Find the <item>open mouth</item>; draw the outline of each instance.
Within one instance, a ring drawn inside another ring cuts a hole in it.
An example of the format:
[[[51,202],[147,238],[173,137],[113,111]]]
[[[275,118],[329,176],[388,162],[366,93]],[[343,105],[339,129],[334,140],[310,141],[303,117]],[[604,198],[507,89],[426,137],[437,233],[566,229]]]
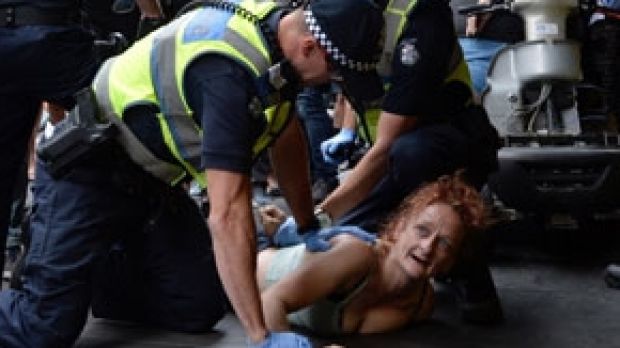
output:
[[[410,252],[409,254],[409,258],[410,257],[415,260],[415,261],[423,266],[428,266],[429,261],[418,256],[413,252]]]

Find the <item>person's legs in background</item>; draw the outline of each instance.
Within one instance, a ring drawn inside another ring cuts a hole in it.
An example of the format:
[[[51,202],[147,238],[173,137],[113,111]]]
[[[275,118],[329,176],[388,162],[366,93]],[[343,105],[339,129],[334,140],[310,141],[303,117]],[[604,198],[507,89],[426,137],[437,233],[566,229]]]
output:
[[[608,113],[614,118],[617,128],[620,123],[620,67],[616,60],[620,53],[620,19],[608,16],[600,12],[595,12],[589,21],[588,36],[582,51],[582,58],[585,80],[605,89],[604,100]],[[605,270],[604,281],[611,288],[620,289],[620,262],[617,261],[608,265]],[[599,5],[620,11],[620,0],[615,0],[599,1]]]
[[[333,126],[333,122],[327,113],[328,101],[327,95],[331,92],[331,85],[327,84],[319,87],[307,87],[298,95],[297,102],[299,116],[303,123],[308,139],[311,170],[311,175],[313,182],[312,193],[314,202],[322,201],[338,184],[337,173],[337,166],[325,162],[322,156],[320,149],[321,142],[330,138],[335,134],[335,130]]]
[[[24,160],[35,121],[43,100],[61,100],[64,107],[72,107],[72,95],[78,90],[90,84],[96,70],[93,47],[93,37],[75,25],[34,26],[0,27],[0,36],[2,40],[0,47],[0,54],[3,58],[0,70],[3,82],[0,86],[0,145],[3,164],[0,168],[0,230],[0,265],[4,266],[5,245],[15,181]],[[41,56],[46,58],[45,64],[41,64]]]
[[[474,89],[477,95],[481,95],[486,86],[486,79],[489,67],[492,60],[500,49],[506,46],[506,43],[491,40],[476,38],[463,37],[458,39],[462,48],[464,56],[468,66],[472,80]]]
[[[53,104],[43,103],[30,137],[27,153],[18,172],[13,193],[13,201],[11,207],[11,212],[6,244],[6,261],[5,270],[3,274],[3,280],[7,281],[12,278],[12,272],[17,263],[18,259],[25,248],[26,239],[24,234],[30,206],[29,195],[31,184],[34,179],[36,163],[36,156],[35,151],[37,134],[40,128],[41,118],[44,113],[47,119],[48,111],[48,106]]]
[[[22,228],[23,223],[28,186],[28,176],[26,160],[24,160],[18,174],[13,193],[13,201],[11,207],[11,212],[7,234],[6,245],[6,249],[5,270],[2,275],[2,279],[6,281],[10,280],[11,278],[13,268],[22,249],[22,237],[23,233]]]
[[[28,144],[40,105],[40,100],[19,95],[0,95],[0,109],[3,113],[0,117],[0,155],[3,159],[3,163],[0,167],[0,210],[0,265],[4,268],[5,249],[11,216],[11,208],[20,170],[20,168],[24,168],[24,161]]]

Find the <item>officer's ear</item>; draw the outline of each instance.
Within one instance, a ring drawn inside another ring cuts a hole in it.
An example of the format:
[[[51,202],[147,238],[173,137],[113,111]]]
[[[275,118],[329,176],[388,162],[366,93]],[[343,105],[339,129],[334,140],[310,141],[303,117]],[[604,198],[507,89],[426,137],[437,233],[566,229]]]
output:
[[[307,34],[302,36],[300,48],[301,49],[301,53],[305,59],[306,58],[307,58],[314,54],[316,54],[320,51],[320,47],[318,43],[314,37],[310,34]]]

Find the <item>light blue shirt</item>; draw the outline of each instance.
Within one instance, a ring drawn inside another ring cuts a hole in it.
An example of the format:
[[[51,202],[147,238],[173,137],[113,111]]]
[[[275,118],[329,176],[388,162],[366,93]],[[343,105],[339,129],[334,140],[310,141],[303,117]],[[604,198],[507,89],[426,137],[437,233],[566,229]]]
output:
[[[597,4],[599,7],[603,7],[611,9],[620,10],[620,0],[597,0]],[[605,15],[602,13],[594,13],[591,18],[590,20],[590,24],[592,24],[596,22],[605,18]]]

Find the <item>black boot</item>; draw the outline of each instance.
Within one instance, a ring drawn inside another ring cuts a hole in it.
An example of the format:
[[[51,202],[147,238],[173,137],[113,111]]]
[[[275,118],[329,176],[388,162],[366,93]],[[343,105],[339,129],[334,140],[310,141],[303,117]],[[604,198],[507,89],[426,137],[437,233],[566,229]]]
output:
[[[503,319],[503,313],[498,295],[488,266],[478,267],[475,272],[469,272],[465,275],[462,274],[451,279],[451,284],[453,284],[458,298],[458,303],[462,318],[467,323],[482,325],[496,325],[502,323]]]
[[[616,264],[612,263],[607,266],[604,279],[607,285],[611,288],[620,289],[620,264]]]

